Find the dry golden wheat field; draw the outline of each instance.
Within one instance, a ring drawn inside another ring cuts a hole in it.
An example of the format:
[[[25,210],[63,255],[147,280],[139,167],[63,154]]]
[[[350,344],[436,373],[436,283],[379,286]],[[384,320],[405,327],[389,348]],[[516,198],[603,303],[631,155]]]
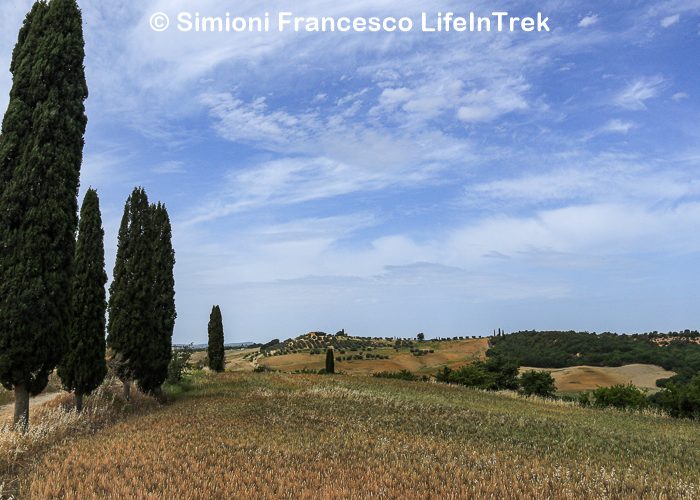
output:
[[[657,380],[672,377],[675,373],[654,365],[642,364],[630,364],[617,367],[580,366],[561,368],[534,368],[522,367],[521,372],[531,370],[542,370],[550,372],[555,380],[557,390],[561,393],[569,393],[593,390],[599,387],[608,387],[618,384],[631,384],[643,389],[654,391],[658,390],[656,384]]]
[[[458,498],[697,498],[700,493],[700,425],[658,416],[587,409],[563,403],[521,398],[513,394],[496,394],[427,382],[407,382],[358,376],[227,373],[206,376],[170,403],[138,416],[129,416],[98,433],[64,441],[38,456],[36,465],[22,475],[20,495],[27,498],[267,498]]]

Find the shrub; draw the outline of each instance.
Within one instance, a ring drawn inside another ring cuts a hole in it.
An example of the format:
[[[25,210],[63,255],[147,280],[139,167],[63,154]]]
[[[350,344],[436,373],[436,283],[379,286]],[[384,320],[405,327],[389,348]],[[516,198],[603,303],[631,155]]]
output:
[[[254,373],[262,373],[271,371],[272,370],[263,365],[256,365],[253,370]]]
[[[192,355],[192,351],[191,348],[187,348],[180,350],[174,350],[168,367],[168,372],[166,382],[171,385],[175,385],[181,382],[185,372],[189,367],[189,361]]]
[[[700,372],[687,383],[672,382],[666,385],[665,389],[656,394],[651,399],[651,401],[666,411],[672,416],[679,418],[688,418],[700,420]]]
[[[494,377],[483,368],[483,363],[475,363],[461,367],[457,370],[453,370],[447,367],[443,368],[442,372],[438,372],[437,379],[440,382],[446,382],[450,384],[466,385],[468,387],[475,387],[481,389],[490,389],[494,384]]]
[[[517,380],[518,367],[516,363],[512,361],[499,358],[494,358],[484,362],[478,361],[455,370],[446,367],[436,375],[436,379],[440,382],[450,383],[488,390],[514,390],[518,388],[518,378]]]
[[[592,405],[591,394],[588,392],[582,392],[578,394],[577,401],[579,405],[586,407],[588,407]]]
[[[601,387],[592,392],[593,404],[597,407],[613,407],[621,409],[640,409],[648,406],[648,401],[646,393],[631,384],[623,385],[621,384],[610,387]]]
[[[521,388],[521,392],[526,395],[534,395],[544,397],[553,397],[556,390],[554,379],[550,373],[546,371],[527,371],[521,375],[519,381]]]

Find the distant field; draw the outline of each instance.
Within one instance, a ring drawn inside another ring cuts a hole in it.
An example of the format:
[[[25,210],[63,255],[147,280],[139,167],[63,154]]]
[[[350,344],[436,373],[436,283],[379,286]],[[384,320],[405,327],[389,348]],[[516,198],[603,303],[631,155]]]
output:
[[[34,458],[37,466],[20,480],[22,498],[272,498],[614,498],[698,498],[700,481],[700,425],[692,422],[525,399],[433,383],[406,382],[357,376],[230,373],[209,377],[172,403],[142,416],[131,417],[95,434],[69,440]]]
[[[608,387],[618,384],[626,384],[631,383],[636,386],[644,389],[657,390],[656,380],[672,377],[675,373],[654,365],[636,364],[631,364],[619,367],[605,367],[581,366],[562,368],[536,368],[522,367],[520,371],[537,370],[542,370],[550,372],[555,380],[558,391],[563,393],[593,390],[599,387]]]
[[[396,371],[404,369],[421,374],[432,374],[444,366],[455,368],[485,357],[485,353],[488,348],[488,339],[472,339],[457,341],[423,342],[416,346],[422,350],[434,350],[434,353],[417,356],[413,355],[408,349],[403,348],[398,351],[391,347],[373,349],[371,354],[389,356],[389,359],[367,359],[336,362],[336,370],[349,374],[370,374],[382,371]],[[312,370],[319,370],[325,366],[325,354],[314,355],[304,352],[264,358],[259,358],[258,363],[272,369],[290,372],[307,369]],[[345,356],[355,354],[357,352],[347,352]]]
[[[251,371],[253,367],[250,361],[243,358],[247,355],[257,352],[259,349],[227,349],[225,353],[226,371]],[[191,358],[191,362],[195,363],[205,359],[207,355],[207,351],[198,351],[193,353]]]

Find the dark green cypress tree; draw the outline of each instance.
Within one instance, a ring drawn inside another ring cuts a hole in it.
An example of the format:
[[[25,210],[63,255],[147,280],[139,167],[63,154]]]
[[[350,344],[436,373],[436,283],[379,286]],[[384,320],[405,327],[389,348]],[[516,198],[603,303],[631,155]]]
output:
[[[144,370],[135,374],[141,391],[151,393],[158,393],[168,374],[168,368],[172,355],[172,337],[176,317],[174,281],[174,272],[175,256],[172,244],[172,233],[170,221],[166,207],[160,202],[156,205],[151,205],[151,236],[153,245],[152,250],[152,268],[153,330],[144,347],[142,354],[146,354],[149,361]]]
[[[88,94],[84,71],[84,45],[81,14],[75,0],[54,0],[49,3],[37,2],[28,15],[20,32],[12,60],[13,85],[0,139],[0,308],[0,381],[6,388],[15,390],[15,421],[27,425],[29,412],[28,395],[41,393],[48,382],[48,376],[60,360],[65,348],[70,321],[70,289],[77,223],[77,195],[87,119],[84,104]]]
[[[131,381],[142,377],[148,372],[150,351],[149,346],[155,331],[153,285],[153,250],[154,246],[152,212],[145,190],[136,187],[126,202],[118,237],[118,246],[108,306],[109,314],[107,345],[111,349],[116,373],[124,385],[125,398],[129,400],[129,394]]]
[[[219,306],[215,305],[212,309],[208,326],[208,356],[209,368],[214,371],[221,372],[225,371],[225,360],[224,335],[222,319],[222,315]]]
[[[58,374],[61,379],[64,389],[74,392],[77,411],[82,411],[83,396],[88,395],[102,383],[106,374],[105,345],[105,322],[106,302],[105,285],[107,281],[104,257],[104,235],[97,191],[89,188],[85,195],[80,215],[78,236],[75,256],[73,280],[71,290],[72,317],[68,340],[68,349],[58,369]]]
[[[328,348],[326,354],[325,367],[326,373],[333,374],[334,372],[334,365],[335,367],[334,358],[334,352],[332,348]]]

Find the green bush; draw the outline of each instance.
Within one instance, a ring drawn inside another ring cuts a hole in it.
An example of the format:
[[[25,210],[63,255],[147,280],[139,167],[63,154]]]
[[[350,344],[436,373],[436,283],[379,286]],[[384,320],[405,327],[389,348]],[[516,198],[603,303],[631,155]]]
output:
[[[188,348],[180,350],[175,350],[172,352],[172,356],[168,366],[168,372],[166,382],[171,385],[175,385],[181,382],[185,372],[189,367],[189,361],[192,354],[192,350]]]
[[[621,409],[641,409],[648,406],[649,401],[646,395],[643,391],[631,384],[623,385],[622,384],[609,387],[601,387],[592,392],[593,405],[597,407],[613,407]]]
[[[679,418],[688,418],[700,420],[700,373],[699,373],[689,381],[685,383],[679,382],[673,382],[666,385],[665,389],[656,394],[651,399],[651,401],[666,411],[672,416]]]
[[[492,358],[485,362],[478,361],[455,370],[446,367],[436,375],[436,379],[440,382],[450,383],[488,390],[514,390],[518,388],[518,367],[515,362],[501,358]]]
[[[519,381],[521,392],[526,395],[534,395],[542,397],[553,397],[555,393],[556,388],[554,379],[550,373],[546,371],[527,371],[520,376]]]

